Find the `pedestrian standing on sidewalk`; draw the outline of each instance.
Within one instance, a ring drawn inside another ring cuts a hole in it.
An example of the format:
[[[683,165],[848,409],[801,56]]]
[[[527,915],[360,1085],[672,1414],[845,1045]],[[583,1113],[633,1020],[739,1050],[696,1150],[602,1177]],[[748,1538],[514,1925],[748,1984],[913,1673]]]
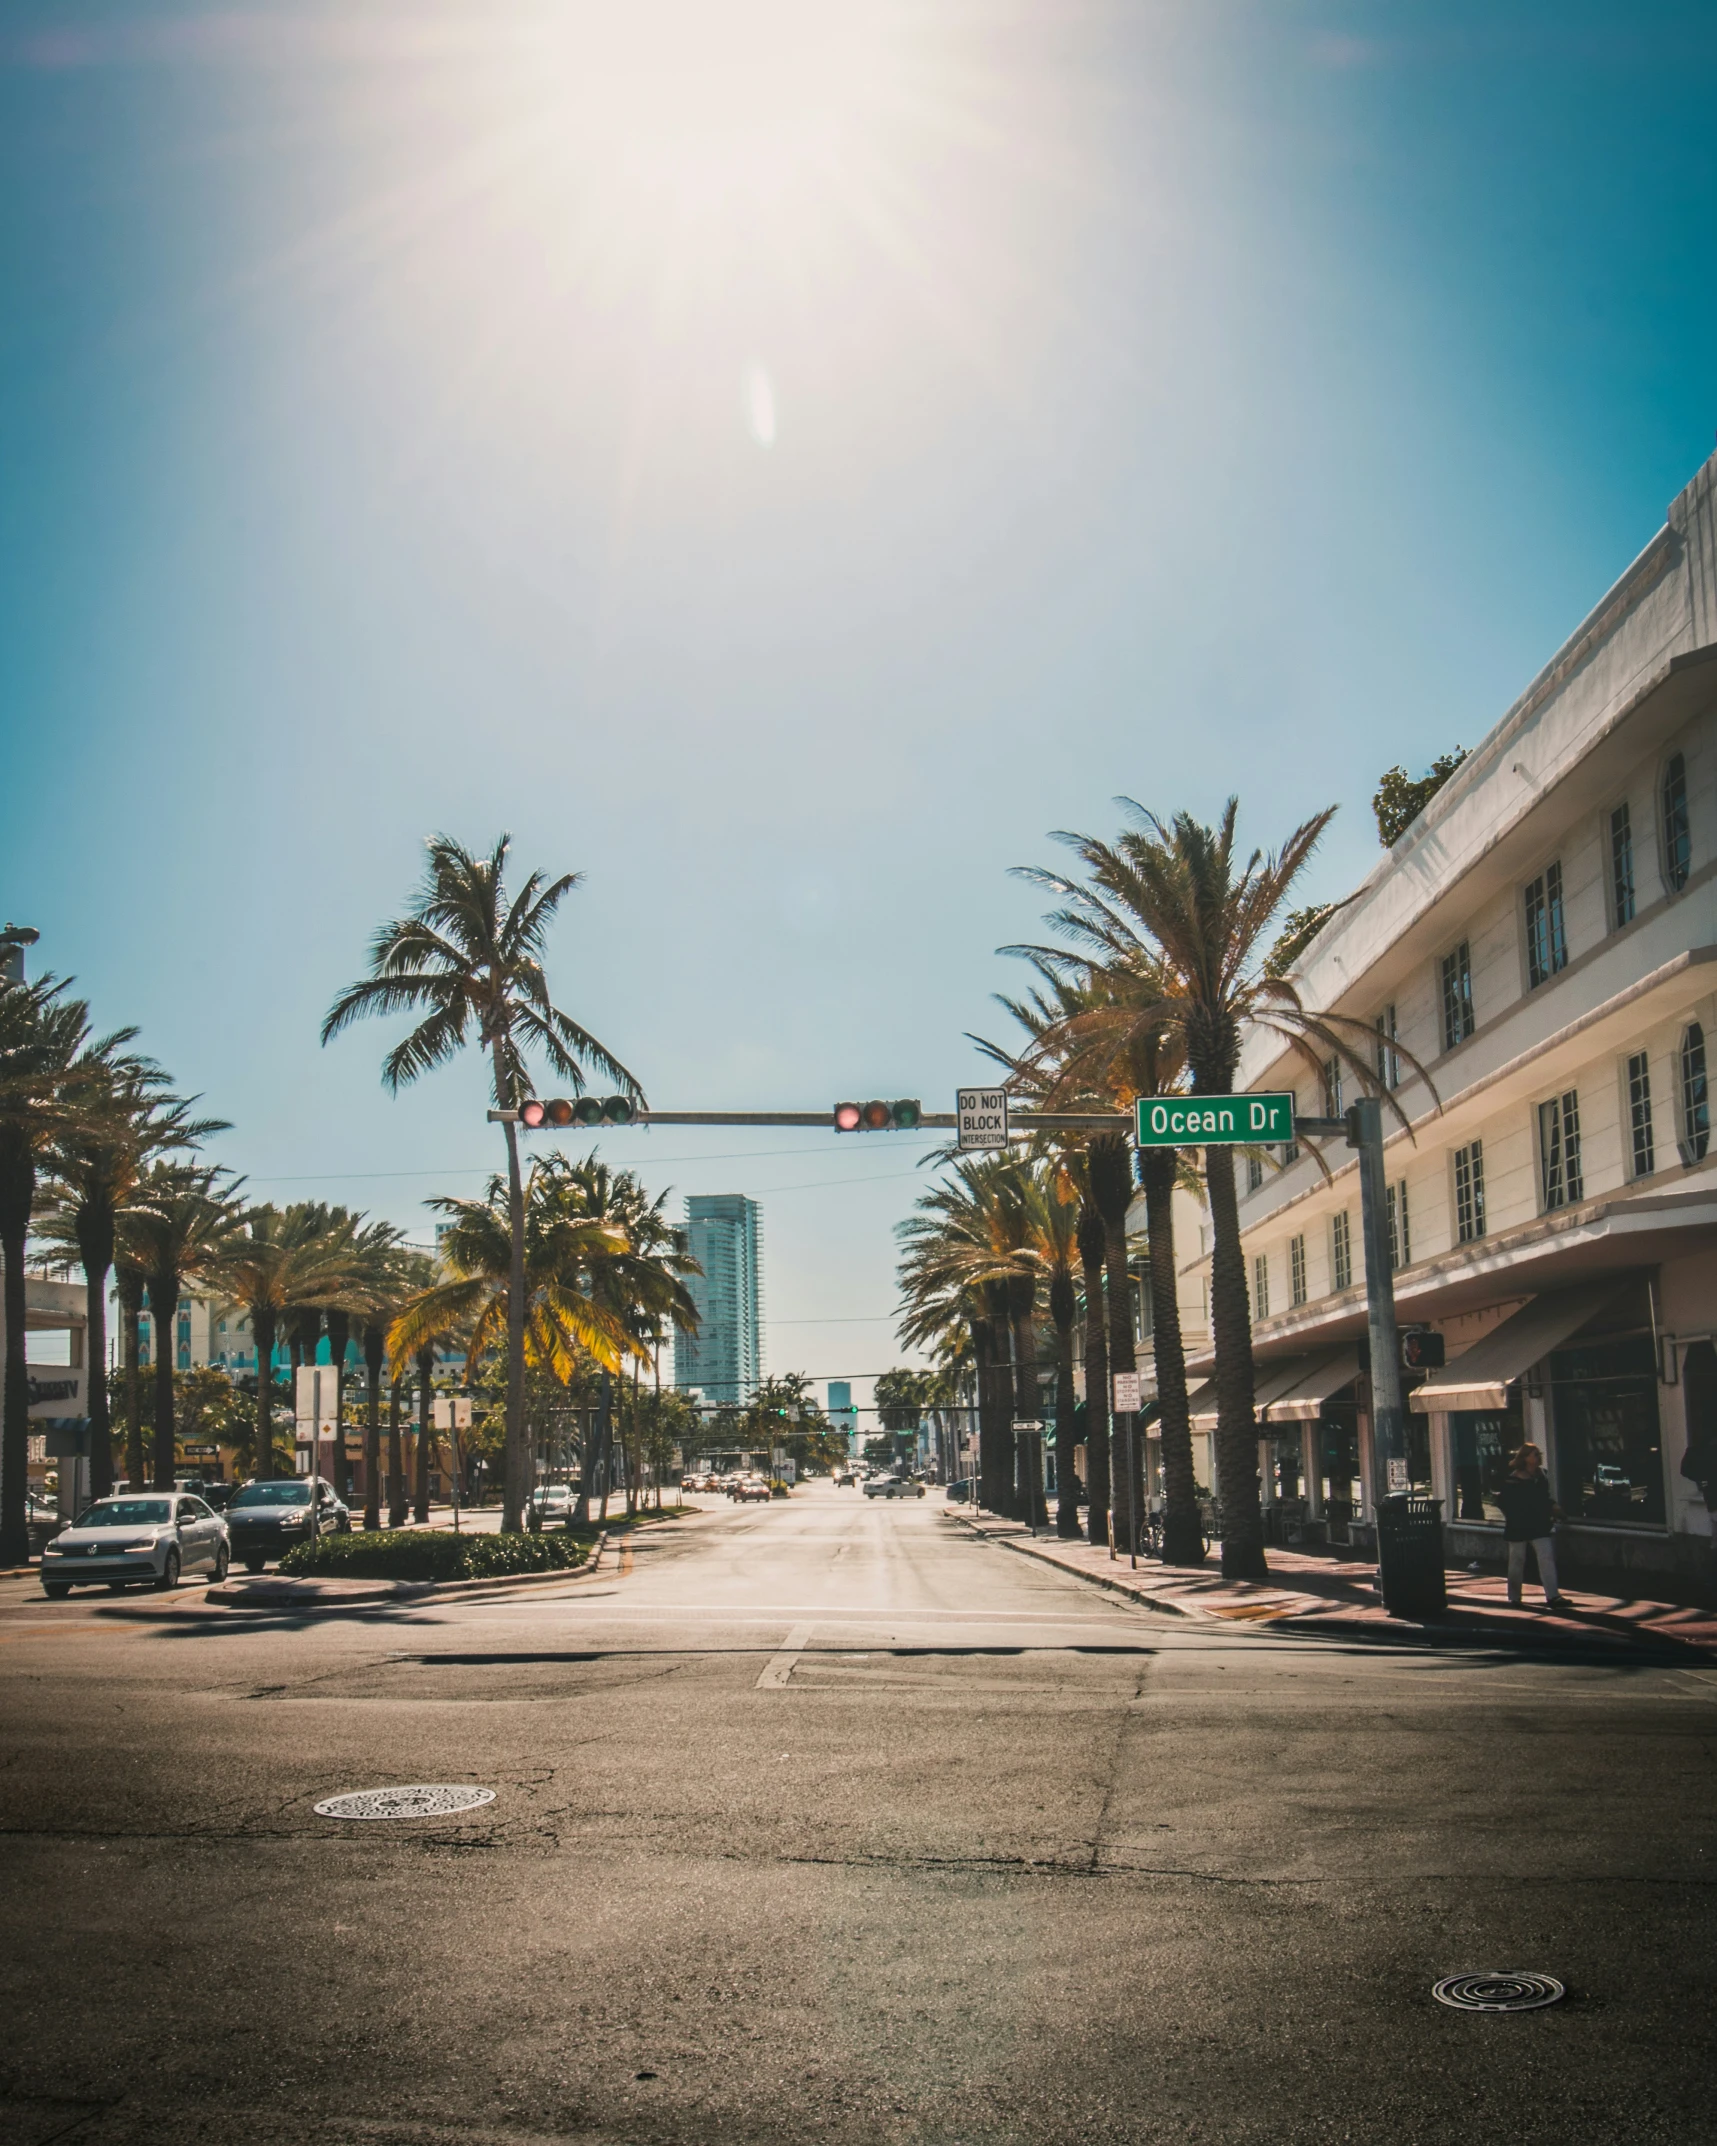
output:
[[[1517,1451],[1497,1496],[1504,1518],[1508,1560],[1507,1575],[1509,1604],[1517,1607],[1522,1605],[1527,1547],[1533,1547],[1547,1608],[1556,1609],[1565,1606],[1559,1593],[1552,1530],[1561,1513],[1553,1502],[1540,1447],[1527,1441]]]

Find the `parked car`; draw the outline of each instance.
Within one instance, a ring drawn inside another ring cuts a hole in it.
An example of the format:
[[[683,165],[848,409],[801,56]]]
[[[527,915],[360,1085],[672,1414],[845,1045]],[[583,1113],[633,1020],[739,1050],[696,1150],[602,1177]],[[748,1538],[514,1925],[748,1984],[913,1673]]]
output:
[[[114,1588],[142,1582],[165,1592],[178,1584],[182,1574],[205,1570],[216,1582],[225,1577],[231,1552],[227,1523],[198,1497],[166,1492],[149,1495],[127,1495],[97,1501],[43,1548],[41,1571],[44,1593],[57,1599],[68,1595],[73,1585],[100,1582]]]
[[[226,1515],[232,1554],[252,1573],[261,1572],[269,1561],[277,1560],[311,1533],[311,1499],[313,1490],[316,1497],[315,1518],[317,1533],[351,1531],[350,1509],[335,1495],[331,1485],[321,1478],[296,1477],[277,1480],[248,1482],[237,1491]]]
[[[969,1479],[956,1479],[947,1485],[945,1494],[947,1501],[959,1503],[972,1502],[974,1489],[974,1483]]]

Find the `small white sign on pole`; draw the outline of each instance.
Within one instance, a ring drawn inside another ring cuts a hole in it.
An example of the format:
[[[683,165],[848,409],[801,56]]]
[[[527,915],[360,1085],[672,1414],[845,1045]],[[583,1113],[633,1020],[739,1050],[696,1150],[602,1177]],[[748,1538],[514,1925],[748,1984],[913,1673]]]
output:
[[[332,1366],[299,1366],[296,1373],[294,1395],[296,1442],[301,1445],[313,1445],[319,1438],[337,1436],[335,1405],[336,1369]]]
[[[433,1398],[431,1415],[432,1427],[438,1430],[450,1430],[453,1426],[453,1403],[447,1395],[438,1395]]]
[[[962,1088],[957,1091],[957,1146],[962,1151],[1005,1149],[1009,1140],[1008,1095],[1004,1088]]]
[[[472,1399],[467,1396],[455,1396],[452,1402],[452,1427],[456,1430],[469,1430],[472,1426]]]
[[[1141,1407],[1139,1374],[1135,1372],[1115,1372],[1112,1377],[1113,1393],[1113,1409],[1115,1414],[1137,1414]]]

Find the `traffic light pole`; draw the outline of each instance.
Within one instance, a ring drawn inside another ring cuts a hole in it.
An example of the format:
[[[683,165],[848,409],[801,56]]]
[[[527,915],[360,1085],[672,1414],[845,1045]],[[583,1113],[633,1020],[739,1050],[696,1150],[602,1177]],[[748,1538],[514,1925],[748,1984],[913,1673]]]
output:
[[[812,1112],[674,1112],[639,1109],[626,1124],[543,1128],[558,1131],[618,1131],[633,1126],[795,1127],[832,1130],[829,1110]],[[1010,1129],[1028,1135],[1040,1132],[1129,1132],[1134,1121],[1125,1114],[1071,1113],[1010,1113]],[[958,1120],[954,1113],[920,1113],[915,1127],[894,1130],[957,1130]],[[515,1109],[489,1109],[488,1123],[518,1122],[521,1113]]]

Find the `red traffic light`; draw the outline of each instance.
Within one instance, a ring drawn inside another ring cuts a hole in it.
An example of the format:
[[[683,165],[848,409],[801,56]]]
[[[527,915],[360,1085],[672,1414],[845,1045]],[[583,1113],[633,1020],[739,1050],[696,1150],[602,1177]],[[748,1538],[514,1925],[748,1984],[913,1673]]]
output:
[[[843,1102],[833,1107],[833,1128],[839,1132],[897,1130],[916,1130],[922,1122],[921,1106],[916,1099],[900,1099],[892,1102],[872,1099],[863,1103]]]
[[[595,1097],[586,1095],[575,1101],[563,1098],[545,1099],[532,1098],[519,1107],[518,1122],[526,1129],[540,1129],[546,1126],[561,1128],[572,1126],[627,1125],[637,1121],[637,1105],[626,1096]]]

